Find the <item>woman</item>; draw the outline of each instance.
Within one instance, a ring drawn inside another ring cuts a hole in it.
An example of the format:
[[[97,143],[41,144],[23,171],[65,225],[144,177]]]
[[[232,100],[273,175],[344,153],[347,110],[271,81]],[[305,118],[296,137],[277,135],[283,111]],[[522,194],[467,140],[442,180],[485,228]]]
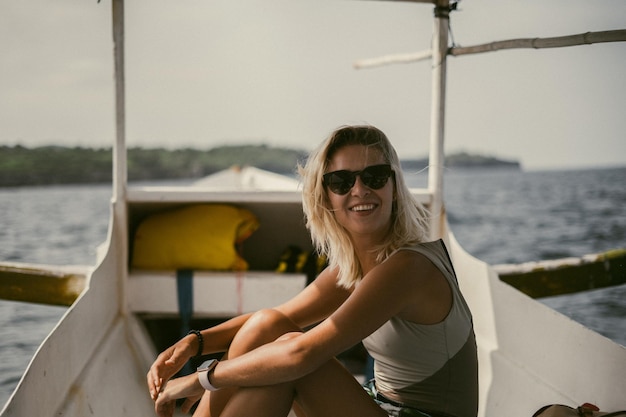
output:
[[[477,369],[476,348],[470,312],[458,288],[452,265],[442,241],[427,242],[426,212],[411,195],[404,181],[397,154],[384,134],[372,126],[347,126],[337,130],[314,152],[300,171],[303,181],[303,207],[314,244],[329,259],[329,265],[312,284],[291,300],[275,308],[234,318],[220,325],[187,336],[159,355],[146,377],[158,416],[172,416],[176,398],[186,398],[182,410],[187,411],[201,397],[195,416],[286,416],[293,407],[299,416],[434,416],[475,417],[477,409]],[[354,377],[333,357],[361,341],[375,360],[375,379],[362,388]],[[193,355],[226,352],[223,359],[190,376],[169,380]],[[307,332],[300,330],[315,325]]]

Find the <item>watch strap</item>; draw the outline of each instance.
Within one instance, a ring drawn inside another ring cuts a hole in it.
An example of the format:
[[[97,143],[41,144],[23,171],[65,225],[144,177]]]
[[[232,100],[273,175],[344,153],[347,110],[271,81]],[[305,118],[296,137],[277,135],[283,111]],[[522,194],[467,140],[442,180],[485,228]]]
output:
[[[218,363],[216,359],[203,363],[199,369],[198,374],[198,379],[201,385],[205,390],[212,391],[216,391],[219,389],[211,384],[209,377],[210,374]],[[207,362],[211,362],[208,365]]]

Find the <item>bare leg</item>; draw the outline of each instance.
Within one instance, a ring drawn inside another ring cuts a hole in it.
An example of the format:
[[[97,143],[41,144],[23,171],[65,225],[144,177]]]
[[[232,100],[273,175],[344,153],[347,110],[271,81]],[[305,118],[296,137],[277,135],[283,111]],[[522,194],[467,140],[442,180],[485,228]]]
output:
[[[237,417],[253,415],[257,417],[272,417],[287,416],[295,400],[298,405],[299,411],[308,417],[344,417],[353,415],[363,417],[387,417],[386,413],[373,401],[352,375],[337,360],[332,360],[314,372],[296,381],[268,387],[241,388],[233,395],[219,417]]]
[[[241,417],[246,416],[265,417],[284,417],[288,415],[294,403],[294,391],[292,383],[262,387],[249,387],[239,389],[232,397],[220,415],[220,417]]]
[[[207,393],[203,396],[194,416],[227,417],[248,416],[252,413],[257,417],[269,417],[286,416],[296,400],[299,417],[304,413],[308,417],[343,417],[349,415],[387,417],[386,413],[371,399],[349,371],[344,368],[339,362],[333,359],[312,373],[298,380],[273,386],[233,389]],[[235,357],[266,343],[272,342],[280,337],[297,337],[300,331],[287,317],[274,310],[264,310],[252,316],[235,337],[228,353],[229,357]]]
[[[349,371],[338,361],[333,359],[312,373],[297,381],[295,385],[296,395],[296,401],[307,417],[339,417],[343,416],[378,417],[388,417],[387,413],[378,406]]]
[[[232,342],[226,357],[234,358],[250,351],[264,344],[269,343],[288,333],[302,331],[294,323],[281,313],[275,310],[267,309],[258,312],[249,318],[236,335]],[[236,388],[224,389],[214,392],[206,392],[202,398],[193,416],[216,417],[221,415],[222,411],[231,398],[234,393],[238,391],[237,387]]]

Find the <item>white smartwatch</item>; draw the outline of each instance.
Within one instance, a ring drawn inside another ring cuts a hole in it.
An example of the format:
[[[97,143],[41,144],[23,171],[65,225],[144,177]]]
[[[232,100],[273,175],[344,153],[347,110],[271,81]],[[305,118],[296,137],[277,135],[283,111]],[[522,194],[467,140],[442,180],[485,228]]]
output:
[[[217,391],[219,388],[214,387],[211,383],[209,379],[209,375],[214,368],[216,367],[219,362],[217,359],[211,359],[202,363],[197,369],[198,378],[200,383],[205,390],[213,391]]]

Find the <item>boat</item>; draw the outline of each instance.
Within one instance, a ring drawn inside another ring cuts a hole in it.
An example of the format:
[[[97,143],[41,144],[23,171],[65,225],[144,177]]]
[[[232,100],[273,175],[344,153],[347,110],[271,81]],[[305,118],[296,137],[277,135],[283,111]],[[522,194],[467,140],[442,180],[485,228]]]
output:
[[[100,249],[96,265],[85,273],[85,287],[38,349],[14,392],[0,414],[4,417],[31,416],[123,416],[152,415],[153,405],[146,388],[145,375],[159,350],[180,336],[182,325],[200,325],[278,303],[293,295],[306,285],[307,277],[303,270],[277,271],[277,261],[282,259],[286,248],[299,247],[304,253],[312,247],[303,222],[300,191],[296,190],[217,189],[213,187],[131,186],[127,182],[124,55],[124,0],[112,0],[116,88],[116,140],[114,146],[114,175],[110,222],[106,241]],[[502,281],[492,267],[467,253],[457,241],[446,220],[443,198],[443,131],[446,70],[446,57],[453,52],[448,48],[449,14],[455,4],[446,0],[417,1],[435,7],[433,49],[425,54],[439,64],[432,67],[433,101],[428,188],[413,190],[414,195],[433,212],[432,237],[445,239],[458,275],[459,284],[473,313],[479,358],[479,417],[527,417],[544,405],[558,403],[574,405],[590,401],[605,410],[624,409],[623,391],[626,384],[626,348],[561,315]],[[138,232],[147,221],[166,214],[184,215],[190,207],[217,207],[236,208],[253,214],[259,226],[241,245],[246,268],[220,270],[202,269],[181,273],[173,268],[157,269],[136,266]],[[600,39],[626,40],[625,30],[610,34],[600,35]],[[586,35],[581,41],[597,41],[596,35]],[[486,47],[489,51],[500,48],[499,44]]]

